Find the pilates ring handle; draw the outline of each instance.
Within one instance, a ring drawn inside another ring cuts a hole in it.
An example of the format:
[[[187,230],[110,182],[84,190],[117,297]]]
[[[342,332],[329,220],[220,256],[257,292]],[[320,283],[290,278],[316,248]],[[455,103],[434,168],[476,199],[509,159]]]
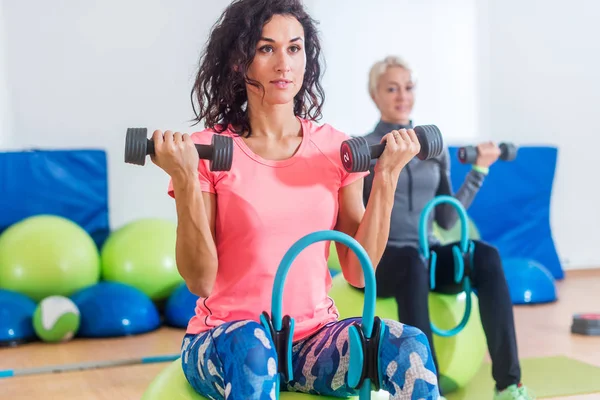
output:
[[[443,203],[447,203],[452,205],[458,213],[461,225],[461,234],[459,246],[454,245],[452,248],[454,263],[454,281],[458,284],[462,281],[463,285],[463,289],[466,294],[466,302],[465,311],[461,320],[457,326],[448,330],[443,330],[437,327],[431,322],[432,331],[439,336],[446,337],[454,336],[464,329],[470,317],[472,306],[471,292],[472,294],[471,275],[473,264],[474,243],[469,238],[467,213],[463,205],[454,197],[445,195],[435,197],[426,204],[420,216],[419,231],[419,238],[421,254],[424,259],[428,261],[430,273],[430,289],[435,289],[436,264],[437,256],[436,252],[430,251],[428,237],[427,225],[429,213],[438,205]]]
[[[350,248],[356,255],[362,267],[365,281],[365,288],[362,321],[360,325],[362,334],[365,338],[370,339],[373,333],[375,319],[376,283],[374,270],[370,259],[365,249],[352,237],[342,232],[333,230],[321,230],[306,235],[293,244],[285,254],[279,266],[275,276],[272,297],[271,319],[275,331],[282,331],[282,303],[284,283],[290,268],[294,260],[305,248],[314,243],[322,241],[333,241],[341,243]],[[359,400],[369,400],[371,395],[371,382],[370,378],[364,378],[359,390]],[[362,368],[361,362],[354,362],[350,357],[350,369]],[[291,357],[287,357],[285,369],[292,371]],[[291,337],[287,340],[291,342]]]

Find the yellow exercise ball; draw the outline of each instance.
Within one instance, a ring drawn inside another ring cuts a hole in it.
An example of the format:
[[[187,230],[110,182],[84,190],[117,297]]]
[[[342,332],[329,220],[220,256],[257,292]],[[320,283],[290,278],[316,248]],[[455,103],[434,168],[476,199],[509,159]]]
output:
[[[141,400],[163,400],[167,399],[188,400],[207,400],[207,398],[198,394],[189,384],[184,376],[181,363],[181,359],[177,359],[160,372],[151,383],[143,395]],[[280,400],[339,400],[339,397],[335,397],[315,395],[293,392],[280,392]],[[377,392],[372,392],[371,400],[389,400],[389,393],[382,391]],[[358,399],[358,396],[352,396],[347,399]]]
[[[487,349],[485,335],[481,324],[477,296],[472,293],[472,306],[471,315],[464,329],[456,335],[451,337],[442,337],[434,334],[433,340],[437,355],[441,378],[439,383],[443,393],[449,393],[465,386],[479,370],[484,359]],[[431,320],[438,328],[446,330],[455,327],[462,319],[466,303],[466,293],[461,293],[457,295],[445,295],[431,292],[429,296],[429,307]],[[337,274],[332,281],[332,286],[329,295],[334,301],[339,311],[341,319],[362,316],[364,294],[347,283],[342,274]],[[375,315],[385,319],[398,320],[398,310],[396,300],[392,298],[380,298],[376,300]]]

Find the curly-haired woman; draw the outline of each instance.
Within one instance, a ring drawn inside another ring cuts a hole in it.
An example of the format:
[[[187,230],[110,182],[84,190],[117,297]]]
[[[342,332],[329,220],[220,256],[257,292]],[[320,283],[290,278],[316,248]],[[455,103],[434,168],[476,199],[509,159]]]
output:
[[[154,131],[155,153],[152,160],[171,176],[169,192],[175,199],[178,220],[176,250],[177,266],[189,289],[199,296],[195,316],[190,320],[182,346],[182,367],[188,381],[197,392],[212,399],[274,399],[277,386],[277,354],[259,320],[260,313],[271,310],[271,295],[275,273],[286,251],[300,238],[314,231],[336,229],[357,239],[377,266],[386,245],[396,183],[402,167],[421,150],[413,130],[392,131],[385,136],[386,147],[375,168],[371,200],[365,209],[362,199],[364,173],[348,174],[340,161],[340,146],[349,136],[328,125],[317,126],[324,95],[321,87],[320,46],[315,24],[298,0],[238,0],[229,5],[211,32],[192,93],[198,123],[203,120],[207,129],[193,134]],[[327,295],[332,281],[327,267],[328,243],[320,242],[307,247],[295,260],[287,276],[282,311],[295,319],[292,354],[293,379],[281,383],[281,390],[336,396],[357,394],[348,384],[348,327],[361,318],[340,321],[334,302]],[[439,395],[435,370],[426,336],[419,330],[387,319],[380,347],[380,371],[384,388],[395,399],[437,399]],[[199,159],[194,143],[209,144],[214,133],[231,137],[235,145],[230,171],[211,171],[207,161]],[[363,272],[356,255],[345,246],[337,247],[345,278],[356,287],[364,286]]]

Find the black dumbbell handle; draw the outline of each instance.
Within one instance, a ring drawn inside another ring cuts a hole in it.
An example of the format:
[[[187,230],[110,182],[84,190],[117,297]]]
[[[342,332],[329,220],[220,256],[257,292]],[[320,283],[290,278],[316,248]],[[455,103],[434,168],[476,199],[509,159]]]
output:
[[[383,143],[376,144],[369,146],[371,159],[376,159],[380,157],[383,153],[385,149],[386,146],[385,142]]]
[[[501,160],[507,160],[511,159],[510,149],[515,147],[514,144],[502,142],[497,146],[501,149],[501,154],[499,158]],[[478,155],[479,151],[476,146],[470,145],[471,146],[466,146],[459,148],[459,160],[464,163],[469,161],[466,158],[469,151],[475,151]],[[474,162],[474,160],[470,161]],[[514,155],[513,156],[514,159]]]
[[[210,160],[210,167],[211,171],[227,171],[231,169],[233,158],[233,141],[231,137],[214,134],[211,139],[211,144],[194,144],[200,159]],[[155,145],[153,139],[147,139],[147,128],[127,128],[124,162],[136,165],[145,165],[146,155],[155,156]]]
[[[194,144],[198,152],[200,159],[211,159],[213,152],[213,145],[199,144]],[[155,153],[154,141],[151,139],[147,139],[147,143],[146,152],[147,155],[154,155]]]

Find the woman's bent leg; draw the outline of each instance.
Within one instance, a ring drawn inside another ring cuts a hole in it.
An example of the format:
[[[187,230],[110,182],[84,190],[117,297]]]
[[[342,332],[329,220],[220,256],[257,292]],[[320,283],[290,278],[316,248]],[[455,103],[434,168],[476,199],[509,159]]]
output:
[[[207,398],[217,400],[270,400],[275,398],[277,371],[276,363],[277,357],[275,350],[268,339],[264,327],[255,321],[239,321],[224,324],[209,331],[194,335],[185,335],[182,346],[182,367],[187,380],[196,391]]]

